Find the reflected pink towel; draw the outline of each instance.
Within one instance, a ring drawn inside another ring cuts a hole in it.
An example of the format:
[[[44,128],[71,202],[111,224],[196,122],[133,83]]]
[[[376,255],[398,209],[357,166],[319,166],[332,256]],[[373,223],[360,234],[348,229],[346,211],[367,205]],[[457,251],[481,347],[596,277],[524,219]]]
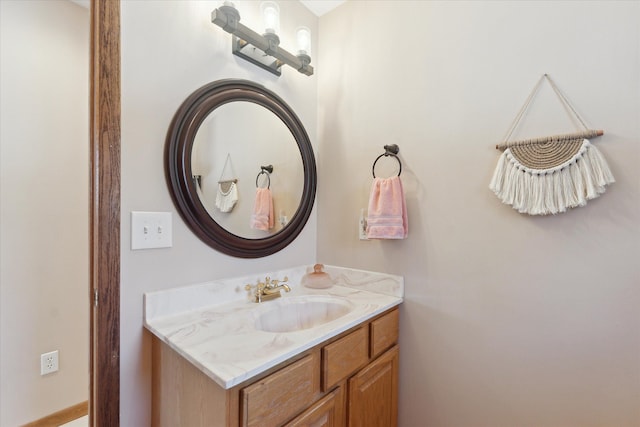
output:
[[[388,178],[375,178],[371,190],[369,202],[367,225],[367,238],[372,239],[403,239],[407,237],[408,233],[408,222],[405,198],[402,183],[399,176]]]
[[[266,188],[257,188],[253,213],[250,222],[251,229],[270,230],[274,225],[274,215],[272,195],[270,189]]]

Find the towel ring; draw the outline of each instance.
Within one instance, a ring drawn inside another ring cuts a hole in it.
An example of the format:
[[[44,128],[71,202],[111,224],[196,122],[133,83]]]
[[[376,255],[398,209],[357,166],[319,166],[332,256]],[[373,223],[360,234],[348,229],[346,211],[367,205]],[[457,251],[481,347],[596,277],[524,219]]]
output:
[[[273,167],[272,165],[268,165],[266,166],[261,166],[261,170],[258,174],[256,178],[256,188],[260,188],[258,182],[261,175],[266,175],[267,179],[267,189],[270,189],[270,175],[273,171]]]
[[[376,164],[380,158],[385,157],[391,156],[395,158],[398,162],[399,166],[399,171],[397,176],[400,176],[402,171],[402,165],[401,161],[397,155],[399,152],[399,147],[395,144],[390,145],[384,145],[385,152],[377,157],[374,162],[372,168],[372,174],[375,179],[376,177],[375,172],[375,168]]]

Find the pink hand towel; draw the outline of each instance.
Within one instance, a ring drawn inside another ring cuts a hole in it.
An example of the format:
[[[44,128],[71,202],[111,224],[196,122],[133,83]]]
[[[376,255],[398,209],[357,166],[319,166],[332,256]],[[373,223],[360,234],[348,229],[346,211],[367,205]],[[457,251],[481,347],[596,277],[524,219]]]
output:
[[[257,188],[254,207],[254,211],[251,217],[250,226],[252,229],[269,230],[275,225],[272,195],[270,189],[266,188]]]
[[[408,233],[408,222],[405,198],[402,183],[399,176],[395,176],[390,178],[375,178],[371,190],[369,202],[367,225],[367,238],[372,239],[403,239],[407,237]]]

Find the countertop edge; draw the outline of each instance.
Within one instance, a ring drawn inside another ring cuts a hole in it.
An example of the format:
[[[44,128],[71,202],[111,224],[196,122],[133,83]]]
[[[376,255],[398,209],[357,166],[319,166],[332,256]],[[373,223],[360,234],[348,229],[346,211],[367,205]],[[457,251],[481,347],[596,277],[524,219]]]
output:
[[[329,332],[313,338],[296,347],[276,356],[268,361],[243,374],[236,376],[229,380],[224,380],[195,357],[168,338],[160,331],[145,321],[143,323],[144,327],[162,342],[166,344],[173,350],[192,364],[208,377],[225,390],[229,389],[259,375],[273,367],[302,353],[325,341],[329,340],[393,308],[401,305],[404,299],[400,297],[388,297],[394,300],[363,316],[339,326],[333,329]],[[259,333],[280,335],[283,333],[276,333],[259,331]]]

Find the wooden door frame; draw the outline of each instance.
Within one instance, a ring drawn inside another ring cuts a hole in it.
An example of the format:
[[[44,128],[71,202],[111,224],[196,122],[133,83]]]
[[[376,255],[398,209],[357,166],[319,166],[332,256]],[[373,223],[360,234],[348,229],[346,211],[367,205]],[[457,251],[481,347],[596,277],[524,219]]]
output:
[[[119,425],[120,389],[120,187],[120,113],[120,0],[92,0],[90,11],[90,143],[90,302],[90,344],[89,425],[111,427]]]

